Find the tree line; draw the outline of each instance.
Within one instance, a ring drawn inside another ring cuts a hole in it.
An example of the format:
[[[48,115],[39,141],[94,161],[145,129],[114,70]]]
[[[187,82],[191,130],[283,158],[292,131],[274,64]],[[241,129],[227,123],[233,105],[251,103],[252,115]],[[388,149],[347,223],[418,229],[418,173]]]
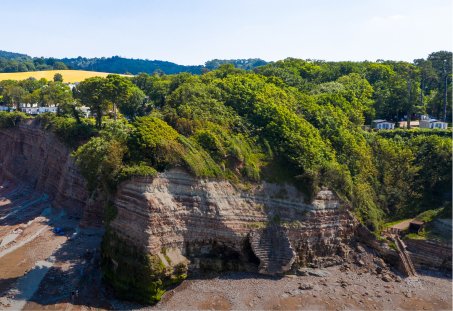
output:
[[[79,58],[58,60],[53,58],[32,58],[26,55],[0,51],[0,72],[26,71],[56,69],[77,69],[94,70],[118,73],[134,73],[172,74],[180,72],[187,72],[197,74],[214,70],[222,65],[233,64],[235,68],[252,70],[256,73],[281,79],[284,83],[301,91],[332,93],[339,93],[343,92],[341,83],[337,80],[347,76],[351,83],[359,83],[358,87],[368,87],[371,93],[370,104],[361,103],[368,106],[367,112],[364,116],[367,124],[374,118],[381,118],[393,121],[406,120],[410,127],[410,120],[421,114],[428,114],[439,119],[451,122],[452,116],[452,53],[444,51],[431,53],[426,59],[417,59],[412,63],[379,60],[375,62],[328,62],[317,60],[303,60],[290,58],[272,63],[267,63],[259,59],[229,60],[214,60],[206,62],[205,66],[186,67],[167,62],[126,59],[118,57],[93,59]],[[16,89],[13,93],[20,94],[20,90]]]
[[[236,183],[246,183],[264,180],[275,182],[291,182],[306,193],[308,201],[321,186],[331,187],[351,206],[358,217],[373,230],[379,229],[383,221],[395,217],[413,216],[421,211],[444,206],[451,207],[451,134],[436,130],[414,134],[410,130],[388,136],[362,130],[362,126],[375,117],[383,117],[394,120],[417,113],[427,113],[442,116],[442,77],[446,77],[447,87],[451,88],[451,73],[444,74],[441,66],[451,60],[451,53],[438,52],[417,63],[426,66],[397,62],[334,62],[288,59],[246,71],[227,64],[199,75],[181,73],[176,75],[148,74],[143,73],[132,77],[113,75],[85,79],[71,91],[57,78],[50,82],[44,80],[2,81],[0,87],[3,102],[13,103],[18,90],[24,90],[24,97],[46,103],[68,101],[58,117],[48,117],[49,128],[53,126],[62,137],[77,137],[80,130],[82,139],[74,154],[93,191],[113,191],[118,182],[132,175],[148,175],[176,166],[184,167],[193,174],[200,177],[228,179]],[[78,105],[89,106],[95,119],[79,119],[74,108]],[[451,118],[451,97],[447,97],[447,118]]]

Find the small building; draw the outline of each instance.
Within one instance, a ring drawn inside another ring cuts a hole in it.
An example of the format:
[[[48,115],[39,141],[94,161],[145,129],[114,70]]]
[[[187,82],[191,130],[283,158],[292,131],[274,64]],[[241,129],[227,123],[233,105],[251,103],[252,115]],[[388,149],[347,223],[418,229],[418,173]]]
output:
[[[73,83],[67,83],[67,84],[71,90],[76,87],[78,86],[79,82],[75,82]]]
[[[22,112],[32,115],[37,115],[48,112],[51,113],[56,113],[58,109],[58,107],[56,106],[42,107],[38,107],[37,104],[21,104],[22,108],[21,109]]]
[[[19,106],[21,108],[35,108],[39,107],[37,103],[20,103]]]
[[[78,108],[78,111],[86,118],[88,118],[90,114],[90,108],[86,106],[82,106]]]
[[[58,107],[54,106],[49,106],[51,107],[40,107],[38,108],[39,114],[45,113],[48,112],[53,113],[57,113]]]
[[[13,108],[6,106],[4,106],[0,105],[0,111],[8,111],[13,110]]]
[[[372,127],[373,129],[382,130],[387,130],[394,129],[396,123],[390,122],[382,119],[372,120]]]
[[[412,233],[418,233],[422,230],[424,226],[424,222],[423,221],[413,220],[409,223],[409,232]]]
[[[38,115],[39,113],[39,107],[29,107],[25,108],[21,108],[21,111],[27,114],[32,115]]]
[[[419,120],[413,120],[415,121],[410,121],[410,127],[412,128],[416,128],[420,127],[420,123]],[[407,121],[400,121],[399,123],[399,127],[402,128],[407,128]]]
[[[446,122],[440,121],[436,119],[430,117],[426,115],[422,115],[421,117],[420,124],[420,128],[437,129],[447,129],[448,124]]]

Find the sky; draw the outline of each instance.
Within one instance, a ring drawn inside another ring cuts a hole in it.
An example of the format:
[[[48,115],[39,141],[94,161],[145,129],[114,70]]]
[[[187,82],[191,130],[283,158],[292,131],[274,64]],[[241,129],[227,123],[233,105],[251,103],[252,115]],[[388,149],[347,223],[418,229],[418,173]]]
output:
[[[116,55],[124,57],[165,60],[187,65],[202,64],[212,59],[260,58],[270,62],[290,57],[336,61],[343,60],[361,61],[383,59],[412,61],[418,58],[426,58],[430,52],[442,50],[452,51],[453,31],[453,6],[450,0],[244,0],[53,0],[0,0],[0,50],[23,53],[33,56],[56,57],[108,57]]]

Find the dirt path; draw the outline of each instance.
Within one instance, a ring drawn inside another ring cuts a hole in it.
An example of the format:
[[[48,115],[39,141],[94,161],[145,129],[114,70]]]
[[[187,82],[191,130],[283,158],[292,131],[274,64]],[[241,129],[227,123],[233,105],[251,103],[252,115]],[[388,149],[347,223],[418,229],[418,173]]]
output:
[[[390,227],[393,228],[401,230],[405,230],[409,228],[410,222],[411,222],[415,219],[407,219],[409,220],[405,220],[399,223],[392,226]]]

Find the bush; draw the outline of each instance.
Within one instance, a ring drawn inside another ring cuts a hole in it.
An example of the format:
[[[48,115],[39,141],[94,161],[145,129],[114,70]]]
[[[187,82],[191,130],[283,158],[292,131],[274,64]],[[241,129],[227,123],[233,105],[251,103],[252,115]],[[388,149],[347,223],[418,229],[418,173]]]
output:
[[[115,189],[117,182],[117,177],[121,170],[123,157],[126,151],[124,146],[116,140],[109,141],[101,137],[93,137],[85,144],[79,147],[73,154],[83,176],[86,178],[89,190],[93,191],[99,188],[108,193]]]
[[[416,128],[414,129],[397,129],[390,131],[378,131],[377,134],[382,137],[389,138],[394,138],[395,136],[399,136],[403,138],[414,138],[418,136],[431,136],[448,137],[452,138],[452,130],[450,129],[443,130],[441,129],[432,129]]]
[[[17,126],[21,121],[25,119],[29,119],[30,117],[24,113],[20,112],[11,112],[1,111],[0,114],[0,128],[9,128]]]
[[[153,168],[144,164],[140,164],[138,165],[124,166],[120,171],[118,176],[117,179],[119,184],[122,181],[127,180],[133,177],[141,176],[146,177],[154,177],[157,175],[157,171]]]
[[[70,147],[74,148],[78,146],[82,143],[86,141],[96,133],[93,123],[88,119],[82,119],[82,123],[78,123],[75,118],[69,117],[64,117],[49,113],[45,113],[37,116],[36,118],[44,129],[49,130],[53,132],[66,144]]]

